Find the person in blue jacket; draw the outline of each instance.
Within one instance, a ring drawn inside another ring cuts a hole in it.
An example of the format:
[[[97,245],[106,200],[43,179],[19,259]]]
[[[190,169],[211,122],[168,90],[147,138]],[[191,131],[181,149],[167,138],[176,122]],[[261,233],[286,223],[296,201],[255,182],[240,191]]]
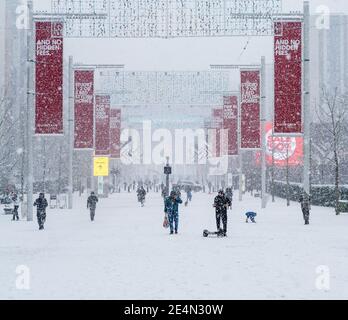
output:
[[[170,232],[171,236],[175,232],[176,235],[178,233],[179,217],[179,204],[183,203],[181,199],[177,194],[175,191],[172,191],[170,195],[170,196],[165,199],[165,208],[164,210],[168,217],[170,228]]]
[[[250,222],[249,221],[249,219],[250,219],[252,223],[256,223],[255,217],[258,215],[254,212],[247,212],[246,214],[247,220],[246,218],[246,223]]]

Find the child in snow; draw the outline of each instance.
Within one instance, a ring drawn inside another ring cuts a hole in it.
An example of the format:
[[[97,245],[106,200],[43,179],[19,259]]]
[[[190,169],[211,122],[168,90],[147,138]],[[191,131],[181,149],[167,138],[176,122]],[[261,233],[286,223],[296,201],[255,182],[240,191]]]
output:
[[[250,222],[249,221],[249,219],[250,219],[252,223],[256,223],[255,218],[257,215],[255,212],[247,212],[246,214],[247,220],[246,218],[246,223]]]

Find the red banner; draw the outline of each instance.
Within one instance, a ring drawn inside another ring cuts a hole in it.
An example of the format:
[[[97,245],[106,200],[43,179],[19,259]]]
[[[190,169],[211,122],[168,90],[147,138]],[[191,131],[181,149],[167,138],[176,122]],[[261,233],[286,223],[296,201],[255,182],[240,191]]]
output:
[[[260,70],[246,70],[241,72],[241,149],[261,149],[261,139],[260,104]]]
[[[238,155],[238,96],[230,96],[228,97],[224,97],[223,118],[223,127],[228,130],[228,155],[230,156],[234,155]]]
[[[74,145],[76,149],[93,149],[94,145],[94,129],[93,131],[94,123],[94,70],[76,70],[74,75],[75,81],[75,141]]]
[[[121,147],[121,140],[120,142],[121,136],[121,110],[119,109],[111,109],[110,116],[110,148],[111,158],[118,159],[120,158],[121,154],[120,155]]]
[[[302,22],[277,22],[275,26],[276,30],[276,35],[274,39],[275,82],[275,97],[274,128],[275,134],[297,134],[302,132],[302,44]]]
[[[35,118],[35,133],[38,134],[50,135],[63,134],[63,39],[62,35],[53,34],[52,22],[36,22],[36,95]],[[55,23],[56,30],[62,30],[64,24],[60,23]]]
[[[288,137],[272,136],[272,123],[267,123],[266,126],[266,160],[268,165],[272,165],[273,161],[275,166],[279,167],[294,166],[298,166],[303,164],[303,137]],[[259,151],[256,155],[257,164],[260,164],[261,155]]]
[[[95,156],[110,156],[110,96],[104,95],[97,95],[95,99],[96,99],[95,113]]]

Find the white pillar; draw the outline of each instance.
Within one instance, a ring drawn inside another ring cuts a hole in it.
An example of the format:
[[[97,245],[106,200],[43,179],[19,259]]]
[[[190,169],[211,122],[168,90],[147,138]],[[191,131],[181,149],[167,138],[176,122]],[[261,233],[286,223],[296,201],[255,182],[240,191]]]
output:
[[[33,221],[33,148],[32,140],[33,138],[33,117],[32,113],[35,89],[34,88],[34,64],[33,53],[34,31],[33,8],[33,4],[32,0],[28,0],[27,4],[28,6],[28,24],[27,35],[27,120],[26,118],[27,124],[26,150],[27,160],[27,221]]]
[[[303,83],[303,118],[304,150],[304,155],[303,178],[303,188],[304,190],[309,196],[310,192],[310,128],[311,124],[310,97],[310,49],[309,45],[310,41],[310,12],[309,1],[304,1],[304,6],[303,45],[303,78],[304,76]]]
[[[261,61],[261,99],[260,103],[261,113],[261,187],[262,191],[261,196],[261,205],[262,209],[265,209],[267,204],[266,185],[266,138],[265,140],[266,132],[266,61],[264,56],[262,56]]]
[[[68,91],[69,95],[68,110],[68,142],[69,146],[68,159],[68,184],[69,182],[68,191],[68,209],[73,209],[73,161],[74,141],[73,137],[74,137],[73,127],[74,123],[74,115],[73,111],[74,107],[74,80],[73,61],[73,57],[69,55],[69,87]]]

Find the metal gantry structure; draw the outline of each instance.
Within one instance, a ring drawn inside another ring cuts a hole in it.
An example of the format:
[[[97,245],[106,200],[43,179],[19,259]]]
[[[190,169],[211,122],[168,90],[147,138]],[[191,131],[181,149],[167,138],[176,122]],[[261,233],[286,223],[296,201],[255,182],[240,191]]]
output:
[[[28,60],[27,141],[26,153],[27,157],[27,214],[28,220],[32,220],[33,216],[32,200],[33,194],[33,155],[31,138],[33,134],[33,121],[34,75],[34,19],[38,17],[53,21],[64,22],[64,38],[161,38],[206,37],[259,36],[271,36],[275,34],[274,21],[282,18],[286,19],[291,18],[292,14],[282,14],[282,0],[214,0],[210,1],[202,0],[51,0],[51,12],[39,12],[33,13],[33,0],[28,0],[29,24],[27,35],[28,39]],[[310,117],[309,66],[309,1],[304,1],[304,13],[296,16],[304,22],[304,96],[303,100],[304,118],[304,140],[305,148],[303,182],[305,191],[309,193],[309,179],[310,175],[309,164]],[[122,96],[122,102],[126,102],[125,87],[117,94],[117,87],[113,95],[120,98]],[[205,100],[211,99],[208,103],[213,103],[218,96],[205,94]],[[231,89],[219,87],[212,91],[228,91]],[[54,37],[57,31],[53,22],[52,36]],[[203,92],[208,90],[204,87],[199,91]],[[203,102],[194,100],[190,102]],[[169,87],[173,88],[172,82]],[[156,93],[159,99],[160,94]]]
[[[99,85],[99,90],[110,93],[112,97],[112,106],[156,106],[182,105],[189,106],[214,106],[223,105],[223,97],[220,93],[224,91],[227,92],[231,87],[230,73],[227,71],[212,71],[214,70],[202,71],[124,71],[105,69],[97,73],[97,81]]]
[[[65,37],[88,37],[137,38],[213,37],[226,36],[259,36],[272,35],[274,31],[273,17],[282,13],[282,0],[149,0],[51,0],[51,14],[64,17],[65,27]]]

